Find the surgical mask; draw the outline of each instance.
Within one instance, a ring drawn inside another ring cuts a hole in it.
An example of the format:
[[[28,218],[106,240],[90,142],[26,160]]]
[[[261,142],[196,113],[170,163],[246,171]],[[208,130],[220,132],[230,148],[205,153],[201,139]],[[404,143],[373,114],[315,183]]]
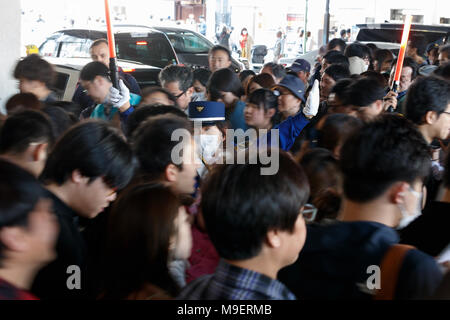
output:
[[[192,102],[199,101],[207,101],[206,95],[205,92],[194,92],[192,96]]]
[[[369,65],[365,64],[363,68],[365,73],[367,70],[368,72]]]
[[[398,204],[398,207],[401,213],[402,217],[396,230],[400,230],[405,228],[422,214],[422,197],[423,197],[422,193],[416,191],[409,187],[409,192],[410,192],[417,198],[418,202],[416,207],[415,212],[412,213],[408,212],[403,204]]]
[[[219,149],[220,143],[219,137],[216,135],[201,135],[195,140],[197,140],[197,144],[200,148],[199,153],[200,156],[202,161],[209,165],[215,163],[218,149]]]

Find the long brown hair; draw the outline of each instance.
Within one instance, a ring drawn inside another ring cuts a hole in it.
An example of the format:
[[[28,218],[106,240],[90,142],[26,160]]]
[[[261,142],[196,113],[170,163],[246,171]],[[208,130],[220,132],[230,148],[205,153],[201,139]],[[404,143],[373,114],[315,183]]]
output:
[[[109,219],[107,239],[104,262],[104,277],[102,299],[123,299],[140,290],[145,284],[153,284],[164,290],[173,296],[176,296],[178,289],[169,274],[168,267],[170,239],[176,233],[174,221],[177,216],[180,205],[180,200],[169,188],[161,185],[148,183],[132,187],[121,195],[114,205]]]

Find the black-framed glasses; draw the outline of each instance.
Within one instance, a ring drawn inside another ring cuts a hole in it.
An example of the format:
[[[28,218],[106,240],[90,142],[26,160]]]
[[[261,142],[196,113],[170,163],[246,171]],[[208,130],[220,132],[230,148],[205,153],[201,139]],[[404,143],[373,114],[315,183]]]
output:
[[[182,98],[180,97],[183,96],[187,91],[188,90],[184,91],[178,95],[175,96],[176,99]]]
[[[449,115],[450,115],[450,112],[444,111],[445,112],[441,112]]]

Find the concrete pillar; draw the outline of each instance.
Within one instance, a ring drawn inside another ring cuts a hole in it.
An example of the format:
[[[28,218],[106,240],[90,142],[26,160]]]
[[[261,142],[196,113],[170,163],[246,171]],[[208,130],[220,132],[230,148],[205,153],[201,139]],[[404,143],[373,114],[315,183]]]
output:
[[[17,62],[20,57],[21,35],[21,1],[2,1],[2,10],[0,10],[0,20],[3,26],[9,26],[6,28],[1,28],[0,31],[0,55],[0,109],[4,114],[4,105],[10,96],[18,92],[17,85],[17,81],[13,78],[12,73]]]

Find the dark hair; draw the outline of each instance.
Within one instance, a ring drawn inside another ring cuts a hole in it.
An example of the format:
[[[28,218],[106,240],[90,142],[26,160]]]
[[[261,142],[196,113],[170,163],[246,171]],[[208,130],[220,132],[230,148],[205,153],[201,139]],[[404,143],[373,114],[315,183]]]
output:
[[[70,128],[77,123],[77,119],[71,116],[63,109],[59,107],[55,106],[47,106],[41,110],[50,118],[53,130],[53,134],[56,140],[64,134],[62,133],[66,132]]]
[[[439,53],[445,53],[450,59],[450,44],[448,44],[441,46],[439,49]]]
[[[28,224],[28,218],[41,197],[43,196],[42,188],[39,183],[33,175],[13,164],[0,159],[0,230],[5,227],[21,226],[25,228]],[[4,248],[4,244],[0,241],[0,268],[2,265],[3,254]]]
[[[8,117],[1,128],[0,135],[0,154],[10,153],[19,154],[25,151],[31,143],[39,142],[40,143],[47,143],[51,146],[53,144],[54,138],[51,122],[46,115],[39,111],[30,110],[26,110]]]
[[[176,297],[177,293],[177,286],[169,274],[168,265],[170,257],[169,250],[171,239],[176,233],[174,221],[178,214],[178,210],[181,205],[176,195],[167,187],[157,184],[142,184],[125,191],[114,204],[109,219],[104,263],[105,264],[102,299],[126,299],[129,295],[137,292],[142,289],[145,284],[153,284]]]
[[[32,93],[20,93],[14,95],[10,98],[8,100],[6,103],[5,107],[8,114],[11,114],[18,111],[22,111],[26,109],[39,110],[42,108],[42,105],[38,98]]]
[[[88,63],[86,66],[84,66],[80,73],[80,80],[85,81],[92,81],[98,76],[100,76],[110,81],[111,81],[109,68],[102,63],[97,61],[96,61]]]
[[[339,38],[334,38],[328,43],[327,47],[327,51],[332,51],[338,47],[339,47],[339,51],[342,53],[345,51],[346,47],[347,46],[345,41]]]
[[[377,61],[377,70],[374,71],[381,72],[381,69],[382,65],[386,60],[391,59],[393,60],[394,59],[394,55],[393,54],[390,50],[384,49],[380,49],[375,51],[375,59],[373,60]]]
[[[241,83],[236,73],[229,69],[220,69],[213,73],[208,84],[207,90],[210,96],[213,101],[221,98],[220,92],[230,92],[239,98],[244,95],[244,91]]]
[[[446,189],[450,189],[450,152],[447,152],[445,163],[445,170],[443,180],[443,184]]]
[[[187,115],[182,111],[178,108],[174,106],[158,105],[151,105],[149,106],[142,106],[137,109],[128,117],[127,122],[127,137],[131,138],[140,125],[147,120],[152,117],[160,115],[168,114],[172,114],[178,116],[182,118],[187,119]]]
[[[450,80],[450,62],[448,62],[444,64],[439,66],[438,67],[433,73],[432,75],[439,76],[446,79],[446,80]]]
[[[281,79],[285,77],[287,73],[286,70],[283,65],[274,63],[272,62],[268,62],[270,63],[266,63],[263,67],[263,69],[265,68],[269,68],[272,70],[272,74],[278,79]]]
[[[331,77],[334,81],[338,81],[345,78],[349,78],[350,77],[350,73],[349,68],[342,65],[336,64],[332,64],[332,65],[325,69],[324,74],[326,74]]]
[[[277,110],[278,106],[278,97],[271,90],[263,88],[264,89],[260,89],[256,90],[248,97],[247,102],[250,103],[254,104],[260,108],[262,108],[266,111],[270,110],[268,109],[273,109]]]
[[[237,164],[219,165],[215,167],[207,178],[203,186],[203,194],[201,206],[208,233],[221,258],[235,261],[253,258],[259,254],[268,231],[275,229],[292,232],[301,209],[305,205],[309,195],[309,188],[307,179],[301,167],[284,151],[280,151],[278,172],[273,175],[262,175],[260,170],[266,166],[257,161],[253,164]]]
[[[372,70],[368,70],[360,74],[361,78],[365,78],[375,80],[381,87],[385,88],[388,86],[388,82],[385,76],[384,76],[378,72]]]
[[[46,184],[54,183],[61,185],[67,181],[75,170],[79,170],[81,175],[89,178],[93,181],[98,178],[102,177],[107,184],[111,187],[120,189],[125,187],[131,179],[134,173],[136,163],[132,152],[130,148],[118,131],[109,124],[103,121],[95,120],[88,120],[73,127],[64,134],[56,144],[49,156],[43,172],[40,179]]]
[[[425,53],[427,45],[427,42],[425,36],[421,34],[416,34],[411,36],[409,45],[411,48],[415,48],[417,49],[417,53],[419,56],[423,56]]]
[[[346,96],[348,87],[352,84],[355,80],[349,78],[345,78],[345,79],[338,80],[334,86],[330,91],[330,93],[334,93],[340,100],[344,101]]]
[[[209,56],[218,51],[222,51],[226,53],[230,61],[232,60],[232,56],[230,50],[220,45],[214,45],[209,51]]]
[[[341,37],[346,35],[347,33],[345,29],[341,30],[340,34],[341,36]]]
[[[349,64],[350,65],[348,57],[345,56],[336,51],[330,51],[322,58],[325,59],[328,64],[333,65],[341,65],[345,67],[349,68]]]
[[[36,54],[32,54],[23,59],[24,60],[19,61],[15,68],[14,73],[14,78],[18,79],[23,78],[34,81],[39,81],[44,83],[47,88],[51,88],[55,79],[55,73],[53,68],[51,64]]]
[[[175,130],[180,129],[186,129],[193,135],[192,123],[187,120],[177,116],[168,114],[153,117],[142,123],[133,135],[133,149],[140,163],[140,174],[146,179],[150,180],[157,179],[165,170],[168,165],[173,163],[171,157],[173,149],[180,141],[172,141],[172,135]],[[181,170],[183,165],[175,165]]]
[[[202,86],[207,87],[207,85],[212,73],[210,70],[203,68],[198,68],[200,69],[195,69],[193,73],[194,81],[195,82],[196,80],[200,82]]]
[[[178,106],[176,97],[166,89],[158,86],[150,86],[152,87],[147,87],[142,90],[142,95],[141,93],[142,101],[146,99],[146,97],[147,97],[155,93],[161,93],[166,95],[167,99],[173,102],[175,107],[177,107]]]
[[[352,136],[356,132],[363,126],[363,122],[359,119],[355,117],[344,114],[332,114],[326,117],[325,122],[320,131],[318,142],[318,146],[321,148],[324,148],[334,152],[338,146],[342,146],[348,138]]]
[[[254,76],[249,82],[248,82],[246,90],[246,93],[248,96],[249,92],[250,86],[252,83],[256,83],[262,87],[263,88],[269,89],[273,87],[276,84],[273,78],[270,74],[265,73]],[[297,74],[294,75],[297,76]]]
[[[355,56],[360,58],[363,59],[367,57],[370,55],[370,51],[364,49],[365,46],[363,44],[355,42],[348,45],[345,50],[344,55],[349,58]],[[368,53],[369,51],[369,55]]]
[[[418,179],[423,179],[429,174],[430,166],[430,159],[428,146],[422,135],[411,122],[404,117],[396,114],[385,114],[367,124],[354,135],[347,140],[341,151],[340,165],[344,176],[344,193],[349,200],[357,202],[367,202],[377,198],[393,184],[402,181],[411,183]]]
[[[315,222],[319,222],[325,219],[336,219],[341,205],[343,191],[342,190],[342,174],[339,167],[338,161],[334,158],[332,153],[328,150],[320,148],[316,148],[307,152],[302,158],[300,164],[303,167],[309,182],[311,191],[309,202],[313,204],[318,210]]]
[[[178,82],[179,89],[184,92],[193,86],[194,79],[192,71],[188,67],[176,65],[169,65],[162,70],[159,75],[159,79],[161,84],[166,83]]]
[[[450,101],[450,84],[447,80],[432,76],[428,77],[420,78],[415,81],[408,90],[406,101],[406,117],[413,122],[418,125],[422,124],[424,119],[423,119],[428,111],[435,111],[439,117],[446,109]]]
[[[384,88],[377,82],[379,81],[369,78],[362,78],[357,80],[348,87],[348,92],[346,96],[347,100],[344,104],[351,105],[361,107],[371,106],[370,105],[378,100],[382,100],[386,94]]]
[[[419,67],[417,63],[410,57],[405,57],[403,64],[403,70],[405,67],[409,67],[412,69],[411,80],[414,80],[417,76]],[[396,68],[395,67],[397,64],[398,59],[394,59],[392,64],[392,68]]]
[[[69,101],[54,101],[52,102],[47,102],[46,105],[49,106],[54,106],[62,108],[64,111],[68,113],[72,120],[74,118],[78,120],[80,117],[82,110],[83,112],[83,107],[80,105],[76,103]]]
[[[105,45],[109,46],[108,40],[106,39],[99,39],[95,40],[92,44],[91,43],[90,50],[95,47],[101,44],[107,44]]]
[[[243,71],[239,73],[239,78],[241,82],[241,83],[250,76],[256,76],[256,73],[252,70],[243,70]]]

